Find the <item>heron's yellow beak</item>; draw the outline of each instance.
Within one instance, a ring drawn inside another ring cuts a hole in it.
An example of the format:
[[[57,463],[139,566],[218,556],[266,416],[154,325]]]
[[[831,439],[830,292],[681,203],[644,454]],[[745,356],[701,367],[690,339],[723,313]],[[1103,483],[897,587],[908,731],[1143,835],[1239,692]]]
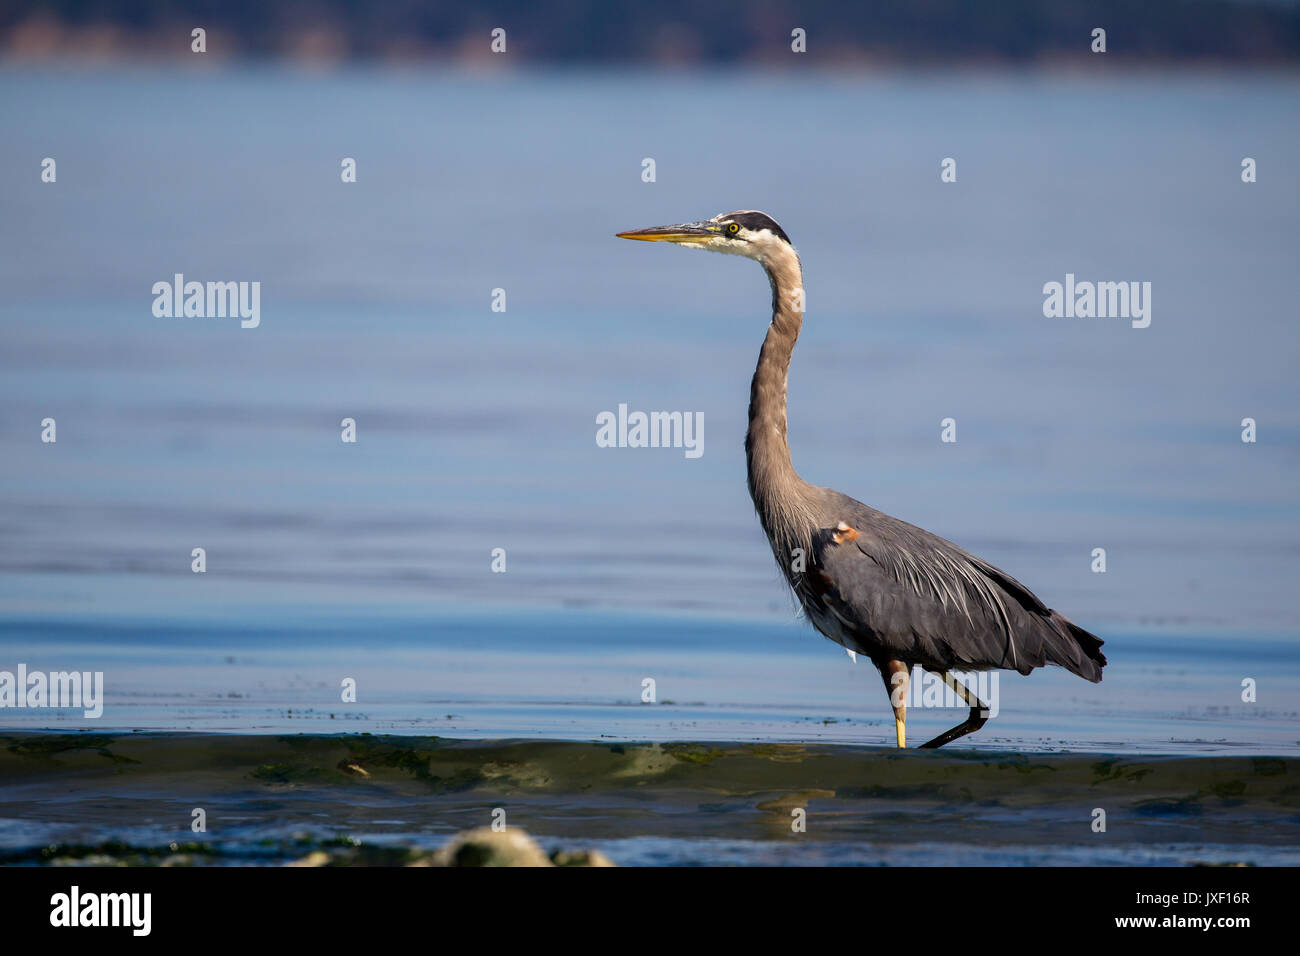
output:
[[[618,233],[617,237],[628,239],[647,241],[666,241],[682,244],[695,244],[707,242],[719,233],[720,228],[717,224],[709,222],[695,222],[646,228]]]

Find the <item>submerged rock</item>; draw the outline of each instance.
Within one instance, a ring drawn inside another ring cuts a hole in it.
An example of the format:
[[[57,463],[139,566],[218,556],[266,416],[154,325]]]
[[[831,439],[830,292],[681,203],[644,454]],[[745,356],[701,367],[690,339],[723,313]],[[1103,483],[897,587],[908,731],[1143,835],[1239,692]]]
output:
[[[548,858],[529,833],[514,826],[507,830],[494,830],[489,827],[480,827],[460,833],[444,847],[412,863],[411,866],[614,866],[614,862],[602,853],[589,848],[576,851],[557,849]]]
[[[473,867],[615,866],[606,856],[594,850],[556,850],[548,857],[533,837],[517,826],[499,832],[485,827],[462,832],[437,851],[423,852],[395,846],[367,845],[351,840],[330,847],[319,846],[303,856],[284,865],[299,867],[345,866]]]
[[[550,866],[554,865],[531,836],[520,828],[508,828],[503,831],[497,831],[484,827],[465,832],[457,836],[446,846],[432,854],[427,865],[468,867],[489,866]]]

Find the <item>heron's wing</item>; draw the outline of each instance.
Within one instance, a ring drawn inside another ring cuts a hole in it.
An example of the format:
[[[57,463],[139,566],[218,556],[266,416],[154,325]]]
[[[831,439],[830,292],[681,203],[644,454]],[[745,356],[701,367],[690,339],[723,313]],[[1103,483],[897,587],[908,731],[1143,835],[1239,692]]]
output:
[[[1014,577],[930,532],[859,505],[844,519],[845,528],[826,529],[815,537],[812,565],[801,583],[808,597],[821,602],[830,613],[863,636],[863,643],[898,659],[947,668],[1009,668],[1025,673],[1047,663],[1059,664],[1090,680],[1100,680],[1100,641],[1049,609]]]

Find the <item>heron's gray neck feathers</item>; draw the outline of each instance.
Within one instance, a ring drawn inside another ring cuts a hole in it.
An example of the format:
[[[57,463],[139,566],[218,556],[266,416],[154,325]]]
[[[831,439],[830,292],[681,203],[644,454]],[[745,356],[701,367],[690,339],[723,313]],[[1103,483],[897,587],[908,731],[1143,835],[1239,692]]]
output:
[[[792,559],[790,551],[797,547],[808,548],[818,523],[812,500],[814,489],[798,476],[791,461],[787,433],[788,372],[793,349],[801,330],[803,303],[802,275],[799,260],[791,248],[783,243],[759,259],[768,274],[773,290],[773,316],[752,381],[746,444],[749,489],[761,522],[772,543],[778,561],[788,569]]]

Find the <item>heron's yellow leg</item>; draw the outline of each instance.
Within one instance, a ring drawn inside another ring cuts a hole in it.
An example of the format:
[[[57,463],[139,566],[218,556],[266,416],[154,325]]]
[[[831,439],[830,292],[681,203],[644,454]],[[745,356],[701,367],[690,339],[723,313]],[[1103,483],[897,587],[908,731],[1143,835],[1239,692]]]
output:
[[[895,715],[897,747],[906,748],[905,735],[906,705],[909,682],[909,667],[899,660],[891,660],[878,664],[880,671],[890,698],[891,707]]]

